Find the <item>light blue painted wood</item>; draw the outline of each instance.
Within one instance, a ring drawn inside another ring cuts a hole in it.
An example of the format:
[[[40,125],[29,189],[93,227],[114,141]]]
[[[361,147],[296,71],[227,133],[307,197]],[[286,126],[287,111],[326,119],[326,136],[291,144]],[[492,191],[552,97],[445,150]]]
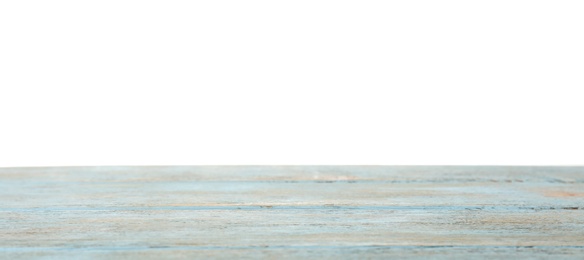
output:
[[[68,167],[46,168],[0,168],[0,258],[142,258],[231,258],[235,257],[262,258],[381,258],[388,257],[437,258],[504,258],[513,257],[536,258],[581,258],[584,254],[584,167],[549,167],[339,166],[180,166],[174,167]]]

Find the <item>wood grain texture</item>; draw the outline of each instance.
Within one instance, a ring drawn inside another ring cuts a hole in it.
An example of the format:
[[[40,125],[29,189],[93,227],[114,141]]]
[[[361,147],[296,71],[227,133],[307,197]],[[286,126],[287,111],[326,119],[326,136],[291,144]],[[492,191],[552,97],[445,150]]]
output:
[[[580,259],[584,258],[584,167],[534,167],[360,166],[177,166],[173,167],[92,167],[0,168],[0,257],[5,259],[34,258],[215,258],[375,258],[396,257],[449,259],[454,258],[553,258]]]

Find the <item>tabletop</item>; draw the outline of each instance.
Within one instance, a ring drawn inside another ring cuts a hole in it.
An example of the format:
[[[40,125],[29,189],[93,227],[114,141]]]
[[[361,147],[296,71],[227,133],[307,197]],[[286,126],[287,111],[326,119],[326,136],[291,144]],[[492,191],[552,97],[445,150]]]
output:
[[[60,258],[91,259],[98,258],[116,259],[203,258],[323,258],[328,259],[401,257],[427,259],[478,258],[553,258],[584,259],[584,167],[474,166],[147,166],[107,167],[56,167],[0,168],[0,259]]]

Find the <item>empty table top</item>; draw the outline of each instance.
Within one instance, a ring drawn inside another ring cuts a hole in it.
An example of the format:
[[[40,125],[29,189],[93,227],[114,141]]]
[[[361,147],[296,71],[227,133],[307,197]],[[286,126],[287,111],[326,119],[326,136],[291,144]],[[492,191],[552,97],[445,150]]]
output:
[[[161,167],[68,167],[0,168],[0,258],[12,259],[27,258],[233,258],[371,258],[402,257],[446,259],[455,258],[584,258],[584,167],[438,166],[165,166]]]

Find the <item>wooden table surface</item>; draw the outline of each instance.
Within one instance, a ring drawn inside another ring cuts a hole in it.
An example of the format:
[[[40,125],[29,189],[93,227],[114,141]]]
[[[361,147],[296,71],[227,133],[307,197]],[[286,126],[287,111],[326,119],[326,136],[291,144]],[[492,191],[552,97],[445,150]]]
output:
[[[0,168],[0,259],[56,258],[151,259],[167,258],[366,258],[398,257],[446,259],[457,258],[501,258],[584,259],[584,167],[394,166],[175,166],[171,167],[65,167],[43,168]]]

